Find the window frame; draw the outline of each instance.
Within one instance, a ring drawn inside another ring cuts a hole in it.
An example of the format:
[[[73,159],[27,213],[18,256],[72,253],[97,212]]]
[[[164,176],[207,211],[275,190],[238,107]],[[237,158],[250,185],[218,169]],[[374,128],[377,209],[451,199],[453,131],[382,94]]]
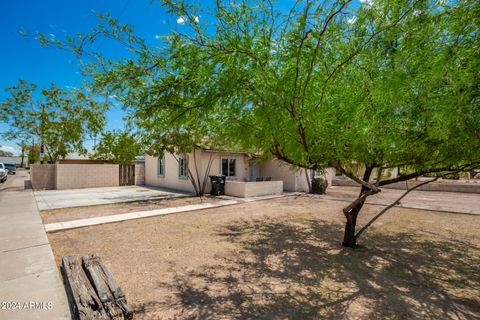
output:
[[[237,179],[237,157],[222,156],[220,159],[220,174],[225,176],[227,180],[228,179]],[[227,160],[228,168],[227,167],[228,174],[226,175],[223,174],[223,161],[224,159]],[[234,168],[234,175],[229,175],[230,171],[230,160],[234,160],[235,161]]]
[[[184,154],[178,157],[178,178],[184,180],[190,179],[189,178],[189,173],[188,168],[189,162],[188,155],[186,154]],[[185,175],[182,175],[182,161],[180,160],[185,160]]]
[[[157,176],[160,177],[165,177],[166,173],[165,167],[165,154],[163,154],[162,157],[158,157],[157,160]],[[160,170],[161,167],[164,170]]]

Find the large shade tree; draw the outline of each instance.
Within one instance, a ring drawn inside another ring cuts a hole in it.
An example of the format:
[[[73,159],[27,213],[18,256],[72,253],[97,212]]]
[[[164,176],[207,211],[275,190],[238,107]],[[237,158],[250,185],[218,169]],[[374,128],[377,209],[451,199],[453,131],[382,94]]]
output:
[[[101,17],[100,25],[92,33],[53,44],[69,47],[79,54],[86,54],[87,44],[103,36],[115,39],[127,46],[134,56],[121,60],[111,60],[98,54],[85,70],[97,90],[116,93],[130,111],[132,119],[153,145],[160,140],[158,133],[174,130],[175,134],[187,133],[192,126],[202,128],[201,133],[227,137],[237,147],[270,155],[296,166],[316,170],[332,166],[361,185],[359,197],[343,210],[346,218],[343,246],[354,247],[365,227],[357,231],[356,220],[366,198],[381,191],[382,186],[414,178],[427,173],[445,174],[478,167],[480,161],[479,46],[478,42],[480,3],[472,0],[458,1],[408,0],[386,1],[298,1],[288,10],[267,0],[230,2],[217,0],[215,5],[207,8],[198,3],[165,0],[160,4],[184,23],[163,38],[163,46],[150,46],[129,27],[108,16]],[[381,173],[396,167],[406,168],[399,177],[387,178]],[[360,165],[365,169],[360,171],[351,169]]]
[[[10,140],[33,141],[39,144],[44,153],[51,163],[60,158],[64,158],[69,151],[86,152],[84,141],[89,137],[94,136],[102,131],[105,121],[105,112],[108,107],[107,103],[99,100],[91,94],[78,90],[67,91],[52,84],[49,88],[41,89],[39,93],[35,84],[20,80],[17,85],[7,88],[8,96],[1,104],[0,115],[0,120],[8,124],[9,128],[3,135]],[[33,148],[29,152],[33,152],[37,149]]]

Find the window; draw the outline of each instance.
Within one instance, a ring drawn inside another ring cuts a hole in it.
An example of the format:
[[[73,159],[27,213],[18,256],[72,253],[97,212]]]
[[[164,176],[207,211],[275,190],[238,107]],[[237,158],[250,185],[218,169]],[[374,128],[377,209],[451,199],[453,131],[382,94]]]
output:
[[[188,179],[188,156],[186,155],[181,155],[178,160],[179,166],[179,178],[182,179]]]
[[[338,177],[342,177],[343,175],[341,171],[339,169],[335,169],[335,176]]]
[[[227,177],[236,177],[236,159],[234,158],[222,158],[221,161],[221,174]]]
[[[161,176],[164,177],[165,175],[165,157],[163,154],[161,158],[160,156],[157,161],[157,176]]]

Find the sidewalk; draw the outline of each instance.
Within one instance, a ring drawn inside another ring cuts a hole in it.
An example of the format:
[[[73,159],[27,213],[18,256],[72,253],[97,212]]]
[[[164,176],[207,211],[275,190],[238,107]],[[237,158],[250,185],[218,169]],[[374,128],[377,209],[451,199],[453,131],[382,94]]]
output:
[[[26,171],[18,171],[17,176],[10,176],[0,193],[0,319],[18,320],[41,319],[71,319],[65,291],[46,233],[39,214],[32,190],[24,190],[24,181],[28,179]]]

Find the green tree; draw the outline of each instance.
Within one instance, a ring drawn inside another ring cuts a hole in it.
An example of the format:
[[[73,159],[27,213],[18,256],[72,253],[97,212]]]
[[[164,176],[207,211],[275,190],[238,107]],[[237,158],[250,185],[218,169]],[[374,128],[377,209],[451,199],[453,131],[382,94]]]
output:
[[[19,146],[21,150],[20,154],[21,160],[20,167],[22,168],[24,167],[24,163],[25,153],[28,151],[29,147],[28,143],[26,141],[22,141],[17,145]]]
[[[98,159],[108,160],[118,164],[134,164],[136,157],[140,155],[142,151],[141,145],[133,135],[126,131],[121,131],[116,130],[103,133],[101,139],[94,149],[93,158]]]
[[[40,146],[33,141],[32,140],[32,144],[28,146],[28,164],[35,164],[39,162],[40,162]]]
[[[36,85],[20,79],[19,84],[6,89],[9,95],[3,103],[0,112],[0,119],[9,124],[9,130],[3,135],[9,139],[34,140],[39,141],[50,161],[54,162],[61,157],[65,157],[71,151],[86,152],[83,143],[87,136],[101,132],[104,126],[105,118],[104,114],[108,106],[106,102],[99,101],[91,95],[78,90],[67,91],[57,87],[53,83],[49,89],[42,89],[38,94]]]
[[[332,166],[363,186],[358,198],[343,210],[346,218],[344,246],[355,247],[358,238],[371,223],[357,231],[356,220],[367,197],[380,192],[382,186],[434,172],[442,174],[471,169],[479,165],[480,126],[478,34],[479,30],[480,2],[471,0],[448,2],[423,0],[367,1],[355,8],[350,1],[298,2],[287,12],[281,10],[269,1],[237,2],[217,1],[213,8],[202,8],[201,4],[166,0],[161,3],[176,17],[181,16],[187,23],[163,38],[164,47],[150,47],[127,26],[108,16],[101,17],[100,26],[90,34],[68,39],[64,45],[78,53],[84,51],[86,44],[102,35],[118,40],[137,56],[115,61],[99,56],[84,71],[91,75],[95,90],[117,94],[127,106],[136,125],[154,145],[161,140],[159,133],[168,132],[173,124],[175,134],[188,133],[192,125],[203,134],[226,137],[231,146],[272,156],[298,167],[317,170]],[[397,178],[383,178],[382,171],[396,166],[409,169]],[[365,170],[355,171],[351,167],[362,165]]]

